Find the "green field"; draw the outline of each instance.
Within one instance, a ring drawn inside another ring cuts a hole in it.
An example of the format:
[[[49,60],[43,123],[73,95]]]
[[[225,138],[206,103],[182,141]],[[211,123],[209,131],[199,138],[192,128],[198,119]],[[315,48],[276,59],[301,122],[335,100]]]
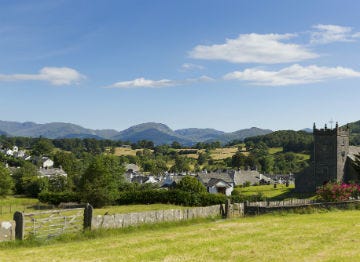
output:
[[[31,212],[35,210],[33,207],[37,205],[45,205],[40,203],[38,199],[32,198],[20,197],[16,197],[10,196],[12,197],[0,198],[0,220],[9,220],[13,218],[13,215],[15,211],[31,211]]]
[[[273,214],[229,220],[206,221],[173,225],[166,225],[127,230],[115,230],[69,239],[55,241],[45,244],[0,244],[0,261],[19,261],[20,257],[23,261],[360,261],[360,251],[357,247],[359,242],[360,226],[360,211],[352,211],[338,211],[309,214]]]
[[[235,188],[235,190],[239,192],[241,195],[248,196],[255,196],[261,193],[265,198],[277,200],[283,200],[291,198],[312,198],[315,196],[311,194],[305,194],[295,193],[294,190],[295,189],[294,184],[290,184],[288,188],[283,184],[278,184],[276,189],[275,187],[274,189],[274,185],[268,185],[254,186],[239,188]]]
[[[112,214],[118,214],[135,212],[154,211],[160,210],[175,209],[182,209],[187,207],[168,204],[158,204],[144,205],[138,204],[140,205],[129,205],[113,206],[109,206],[97,209],[94,209],[94,214],[97,215],[104,215],[105,213]]]

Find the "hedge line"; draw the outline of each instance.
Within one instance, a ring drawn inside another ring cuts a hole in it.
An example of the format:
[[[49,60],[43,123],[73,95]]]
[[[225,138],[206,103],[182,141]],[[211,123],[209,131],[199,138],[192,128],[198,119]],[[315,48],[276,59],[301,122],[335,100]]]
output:
[[[225,195],[205,193],[192,193],[179,190],[145,190],[141,191],[129,191],[121,192],[119,198],[117,202],[119,204],[150,204],[157,203],[172,204],[190,206],[205,206],[218,204],[226,202],[226,197]]]
[[[225,203],[227,199],[225,195],[218,194],[202,193],[193,193],[187,192],[180,190],[153,190],[149,190],[129,191],[123,191],[119,193],[119,197],[116,203],[120,205],[131,204],[152,204],[157,203],[172,204],[188,206],[206,206],[218,204]],[[78,193],[72,192],[42,192],[38,195],[39,201],[55,205],[58,205],[63,202],[80,202],[80,197]]]
[[[73,202],[80,202],[80,196],[75,192],[49,192],[45,191],[40,193],[39,192],[38,199],[42,202],[47,203],[55,205],[59,205],[60,203]]]

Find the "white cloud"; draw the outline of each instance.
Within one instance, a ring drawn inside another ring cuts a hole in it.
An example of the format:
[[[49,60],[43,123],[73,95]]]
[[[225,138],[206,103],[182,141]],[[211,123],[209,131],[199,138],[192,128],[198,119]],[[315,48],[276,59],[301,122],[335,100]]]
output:
[[[189,63],[184,63],[183,65],[182,63],[181,70],[184,71],[200,70],[202,70],[205,68],[203,66],[195,64]]]
[[[354,70],[349,68],[339,67],[321,67],[314,65],[307,66],[303,66],[296,64],[289,67],[284,68],[278,71],[267,71],[255,68],[247,69],[243,71],[236,71],[228,74],[224,76],[224,80],[240,80],[247,81],[255,85],[282,86],[289,85],[314,83],[332,79],[340,79],[347,78],[360,77],[360,72]]]
[[[190,57],[198,59],[215,60],[223,60],[234,63],[258,63],[267,64],[286,63],[299,61],[316,58],[318,55],[312,52],[303,46],[291,43],[283,42],[297,36],[293,34],[257,34],[254,33],[250,34],[241,34],[237,39],[226,39],[225,44],[205,45],[199,45],[189,52]]]
[[[318,31],[312,32],[311,31],[311,36],[310,43],[313,44],[325,44],[333,42],[345,42],[354,41],[354,38],[356,38],[360,37],[360,32],[358,32],[352,33],[353,29],[351,27],[347,27],[335,25],[329,25],[319,24],[312,27]]]
[[[53,85],[57,85],[58,86],[63,85],[67,85],[76,84],[85,78],[84,76],[74,69],[66,67],[45,67],[40,70],[38,74],[14,74],[10,75],[0,74],[0,81],[25,81],[29,80],[38,81],[45,81],[49,82]]]
[[[133,80],[127,81],[123,81],[117,82],[108,87],[117,88],[137,88],[141,87],[152,88],[156,88],[163,87],[172,86],[176,84],[174,81],[166,79],[158,80],[152,80],[141,77],[142,78],[137,78]]]
[[[155,80],[146,79],[142,77],[134,79],[135,80],[117,82],[109,86],[104,87],[107,88],[158,88],[174,86],[178,85],[202,82],[214,81],[214,79],[210,77],[206,76],[201,76],[197,78],[191,78],[183,80],[171,80],[167,79]]]

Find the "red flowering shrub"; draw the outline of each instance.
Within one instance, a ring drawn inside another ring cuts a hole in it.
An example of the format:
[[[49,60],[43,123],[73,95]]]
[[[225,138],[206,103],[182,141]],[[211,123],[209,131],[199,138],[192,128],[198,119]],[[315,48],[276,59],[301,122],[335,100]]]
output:
[[[358,199],[360,196],[360,185],[353,184],[337,183],[327,183],[327,184],[319,188],[316,193],[319,199],[324,200],[322,201],[332,202],[345,201],[351,199]]]

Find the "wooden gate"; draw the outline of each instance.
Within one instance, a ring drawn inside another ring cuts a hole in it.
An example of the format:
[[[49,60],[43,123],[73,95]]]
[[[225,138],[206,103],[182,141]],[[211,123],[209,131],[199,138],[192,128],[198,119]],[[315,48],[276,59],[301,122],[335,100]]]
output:
[[[55,210],[48,211],[29,213],[23,213],[23,234],[24,238],[50,238],[62,234],[82,231],[84,227],[84,208],[77,208],[73,209]]]

